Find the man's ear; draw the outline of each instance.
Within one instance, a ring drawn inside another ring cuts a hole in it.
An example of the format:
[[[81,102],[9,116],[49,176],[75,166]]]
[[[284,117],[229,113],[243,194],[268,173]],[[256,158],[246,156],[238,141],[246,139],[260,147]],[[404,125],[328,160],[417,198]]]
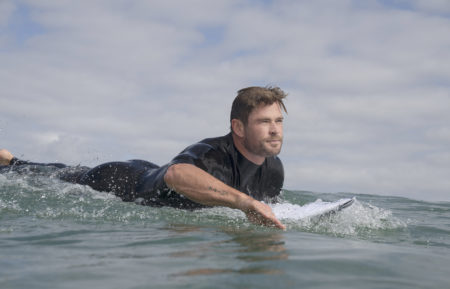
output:
[[[244,137],[244,125],[242,121],[238,119],[232,119],[231,124],[232,129],[235,134],[240,137]]]

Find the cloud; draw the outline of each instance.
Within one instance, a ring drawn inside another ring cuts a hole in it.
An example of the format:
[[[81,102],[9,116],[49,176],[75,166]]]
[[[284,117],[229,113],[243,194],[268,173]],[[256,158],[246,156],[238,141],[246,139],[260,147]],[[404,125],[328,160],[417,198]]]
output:
[[[441,14],[450,14],[450,4],[448,1],[444,0],[427,0],[429,1],[423,0],[414,0],[416,1],[412,1],[413,5],[418,9],[427,12]]]
[[[346,191],[401,195],[425,199],[448,200],[449,117],[450,53],[450,22],[448,1],[269,1],[116,1],[0,1],[0,27],[5,31],[0,38],[0,145],[27,159],[94,165],[102,161],[141,158],[163,164],[188,145],[203,138],[227,133],[231,102],[237,90],[250,85],[279,85],[289,93],[287,102],[289,114],[286,119],[286,140],[281,156],[285,165],[287,188],[320,191]]]

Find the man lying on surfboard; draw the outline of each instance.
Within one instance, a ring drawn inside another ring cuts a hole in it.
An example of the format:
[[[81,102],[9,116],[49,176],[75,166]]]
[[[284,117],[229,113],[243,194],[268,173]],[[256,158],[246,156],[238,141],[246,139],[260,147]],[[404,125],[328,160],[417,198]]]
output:
[[[96,190],[113,193],[125,201],[133,201],[144,205],[157,206],[169,206],[186,209],[193,209],[208,206],[224,206],[242,210],[250,221],[268,226],[274,226],[282,229],[286,228],[274,215],[271,208],[260,201],[273,202],[280,193],[284,179],[283,165],[277,156],[281,150],[283,138],[283,113],[286,109],[283,100],[287,95],[278,87],[249,87],[239,90],[233,103],[230,116],[231,132],[225,136],[205,139],[186,148],[169,163],[161,167],[152,163],[141,160],[105,163],[93,168],[81,167],[71,167],[57,163],[46,164],[34,163],[17,159],[8,150],[0,150],[0,172],[7,170],[17,170],[25,166],[52,166],[58,168],[58,177],[65,181],[89,186]]]

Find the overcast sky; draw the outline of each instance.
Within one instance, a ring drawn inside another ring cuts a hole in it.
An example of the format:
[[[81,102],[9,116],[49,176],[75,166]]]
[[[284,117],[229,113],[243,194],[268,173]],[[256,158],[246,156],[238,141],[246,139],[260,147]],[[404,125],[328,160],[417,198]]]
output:
[[[203,138],[224,135],[229,131],[229,110],[238,89],[249,86],[277,85],[288,93],[284,148],[280,155],[285,167],[285,189],[321,192],[348,192],[402,196],[424,200],[450,200],[450,0],[310,1],[165,0],[161,1],[96,0],[86,1],[41,1],[0,0],[0,147],[7,148],[16,155],[29,160],[94,165],[107,161],[138,158],[164,164],[186,146]]]

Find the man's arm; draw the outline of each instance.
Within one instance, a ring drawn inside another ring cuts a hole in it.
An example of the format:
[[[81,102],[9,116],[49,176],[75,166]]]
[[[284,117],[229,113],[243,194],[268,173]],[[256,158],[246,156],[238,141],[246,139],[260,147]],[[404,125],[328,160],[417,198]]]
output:
[[[285,230],[285,227],[275,216],[269,206],[252,198],[245,194],[227,185],[203,170],[191,164],[179,163],[170,166],[165,174],[164,179],[168,187],[173,189],[177,192],[194,201],[204,205],[217,206],[225,206],[243,211],[251,222],[268,226],[274,226]]]

